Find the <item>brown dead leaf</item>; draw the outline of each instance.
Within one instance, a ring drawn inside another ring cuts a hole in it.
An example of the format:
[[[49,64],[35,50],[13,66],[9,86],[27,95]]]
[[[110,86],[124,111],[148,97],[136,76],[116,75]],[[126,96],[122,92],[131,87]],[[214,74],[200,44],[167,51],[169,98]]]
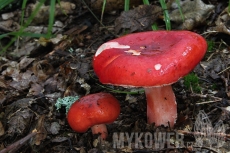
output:
[[[3,77],[4,76],[12,77],[14,79],[18,76],[20,71],[19,72],[19,67],[17,62],[14,61],[10,61],[6,63],[0,66],[3,67],[7,67],[2,73]]]
[[[9,135],[13,135],[16,134],[20,135],[24,133],[25,131],[30,125],[29,126],[32,117],[33,117],[34,114],[32,112],[28,107],[29,107],[31,102],[34,99],[30,98],[24,98],[19,100],[18,100],[14,102],[10,105],[7,105],[5,113],[6,117],[8,120],[7,125],[8,123],[8,127],[7,131]]]
[[[28,58],[26,55],[24,58],[23,56],[20,62],[19,61],[19,66],[20,70],[24,69],[36,59],[32,58]]]
[[[33,63],[32,71],[34,72],[35,76],[37,76],[40,81],[44,81],[48,78],[50,74],[54,73],[54,70],[52,65],[46,60],[40,60],[42,61],[37,61]]]
[[[56,74],[46,80],[44,84],[44,86],[46,93],[52,93],[56,91],[57,89],[58,80],[56,79],[58,79],[57,76],[59,74]]]
[[[19,109],[13,114],[14,115],[10,117],[8,121],[8,126],[9,126],[8,130],[8,134],[12,135],[17,134],[21,135],[22,134],[25,132],[26,128],[28,128],[28,124],[30,123],[31,118],[33,114],[30,110],[31,109],[25,109],[23,110]]]
[[[0,87],[3,88],[7,88],[7,84],[5,79],[1,78],[0,79]]]
[[[56,4],[55,9],[55,16],[63,15],[73,13],[73,11],[75,8],[76,7],[75,4],[68,2],[60,1],[60,5],[58,4]],[[39,10],[39,11],[34,18],[32,24],[37,24],[47,22],[49,18],[49,14],[50,6],[45,6],[43,5]],[[39,2],[34,3],[36,4],[30,4],[26,9],[26,16],[28,17],[36,8],[39,3]]]
[[[12,31],[17,29],[13,28],[14,22],[13,20],[8,20],[6,21],[1,21],[0,24],[0,29],[3,31],[8,32],[12,32]]]
[[[29,90],[28,96],[35,95],[33,96],[37,96],[44,92],[44,90],[43,86],[37,83],[33,83],[31,86],[31,88]]]
[[[104,11],[105,13],[109,13],[113,11],[117,11],[119,9],[123,9],[124,7],[124,0],[107,0],[106,2],[106,6]],[[103,3],[104,0],[91,0],[91,8],[95,11],[101,12],[102,11],[102,7]],[[131,0],[130,3],[130,8],[137,6],[141,4],[142,4],[142,0]]]
[[[230,16],[228,11],[228,7],[226,8],[221,12],[219,16],[215,22],[216,26],[215,27],[211,27],[210,29],[211,31],[215,31],[225,33],[230,35]]]
[[[4,104],[2,103],[6,100],[6,96],[4,92],[5,91],[0,91],[0,104]]]
[[[47,132],[44,126],[45,119],[45,115],[41,115],[38,120],[36,127],[36,129],[38,132],[36,136],[32,139],[31,144],[34,145],[32,144],[40,145],[41,141],[45,139],[47,136]]]
[[[32,81],[37,80],[33,74],[33,72],[29,70],[27,70],[27,71],[23,73],[19,73],[18,75],[14,77],[12,82],[9,83],[10,86],[20,91],[24,90],[28,88],[29,88],[31,82],[34,82]]]
[[[28,42],[26,43],[21,43],[24,45],[20,45],[20,48],[16,48],[11,54],[15,56],[20,57],[25,55],[29,55],[31,52],[32,51],[36,48],[38,47],[38,43],[34,42]]]
[[[0,120],[0,136],[4,135],[5,133],[5,132],[2,122]]]
[[[121,29],[129,29],[131,33],[132,32],[137,31],[142,31],[151,27],[151,26],[158,18],[162,12],[162,11],[161,7],[153,5],[141,5],[131,10],[122,12],[120,16],[115,21],[115,32],[118,33],[119,33]]]
[[[207,24],[207,22],[206,20],[214,9],[215,6],[211,5],[208,5],[202,2],[202,0],[187,0],[183,1],[181,0],[180,3],[183,15],[184,15],[184,21],[180,14],[180,12],[177,4],[175,0],[169,2],[168,6],[171,11],[169,12],[170,18],[170,20],[176,23],[175,28],[178,29],[184,29],[191,30],[195,27],[200,25]]]

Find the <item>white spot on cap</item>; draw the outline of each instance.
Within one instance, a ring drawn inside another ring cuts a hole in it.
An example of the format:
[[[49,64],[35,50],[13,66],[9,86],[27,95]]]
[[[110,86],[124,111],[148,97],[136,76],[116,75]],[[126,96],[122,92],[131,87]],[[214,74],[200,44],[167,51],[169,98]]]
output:
[[[98,50],[96,52],[95,56],[97,56],[105,50],[108,49],[114,48],[125,49],[130,48],[130,46],[126,45],[121,45],[117,42],[108,42],[103,44],[98,48]]]
[[[190,47],[186,47],[186,49],[182,54],[182,56],[186,56],[191,50],[192,48],[189,46]]]
[[[137,50],[131,50],[133,49],[126,51],[124,52],[131,53],[133,54],[131,55],[140,55],[141,53],[141,52]]]
[[[161,64],[157,64],[154,66],[156,70],[160,70],[160,69],[162,65]]]

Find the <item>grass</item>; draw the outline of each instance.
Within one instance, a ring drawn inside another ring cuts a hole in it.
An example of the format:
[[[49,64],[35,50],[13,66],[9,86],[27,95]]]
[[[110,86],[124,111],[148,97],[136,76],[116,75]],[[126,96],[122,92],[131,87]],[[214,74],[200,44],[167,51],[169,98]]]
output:
[[[166,28],[166,30],[171,30],[171,24],[169,15],[167,5],[165,1],[166,0],[159,0],[160,3],[163,10],[164,17]],[[129,2],[130,2],[129,0],[125,0],[124,9],[124,11],[128,11],[129,9]],[[158,30],[158,27],[156,23],[155,22],[152,26],[152,30]],[[177,0],[177,3],[179,7],[180,12],[182,16],[183,17],[184,17],[181,9],[179,0]],[[149,0],[143,0],[143,4],[146,5],[150,5]]]
[[[2,39],[5,37],[9,36],[12,38],[10,42],[5,46],[1,49],[0,54],[2,54],[6,52],[7,50],[18,38],[23,37],[36,37],[34,38],[44,37],[48,39],[52,37],[52,31],[54,20],[55,8],[56,0],[50,0],[50,9],[48,27],[48,31],[46,34],[32,33],[24,32],[25,28],[27,28],[31,23],[39,11],[41,7],[45,2],[47,0],[40,0],[37,5],[36,7],[26,21],[24,23],[25,15],[25,9],[27,4],[27,0],[23,0],[21,8],[22,12],[21,14],[20,24],[21,26],[19,30],[17,31],[7,33],[0,35],[0,39]],[[0,11],[6,7],[11,5],[14,0],[9,0],[11,1],[5,0],[4,1],[0,1]],[[60,0],[57,1],[60,3]]]
[[[230,11],[230,0],[229,0],[228,5],[228,14]]]
[[[199,84],[199,79],[196,74],[192,73],[188,74],[188,75],[184,77],[184,85],[189,91],[190,89],[196,93],[200,93],[201,92],[201,88]]]
[[[207,40],[208,47],[207,51],[210,52],[212,52],[214,48],[215,44],[214,41],[210,40]]]
[[[160,2],[160,4],[163,10],[164,17],[166,28],[166,30],[171,30],[171,26],[170,17],[168,12],[167,5],[165,2],[165,0],[159,0]]]

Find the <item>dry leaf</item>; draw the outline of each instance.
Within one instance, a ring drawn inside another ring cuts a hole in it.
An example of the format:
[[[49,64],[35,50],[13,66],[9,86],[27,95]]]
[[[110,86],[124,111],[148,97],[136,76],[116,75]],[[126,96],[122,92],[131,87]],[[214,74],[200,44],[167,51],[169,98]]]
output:
[[[230,16],[228,12],[228,7],[224,9],[221,13],[218,18],[215,22],[216,26],[209,29],[212,31],[222,32],[228,34],[230,34]]]
[[[28,92],[27,96],[31,96],[32,95],[37,96],[43,93],[44,91],[44,90],[43,86],[37,83],[33,83],[31,86],[30,90],[29,88],[29,94]]]
[[[49,75],[53,73],[54,71],[53,66],[46,60],[40,60],[42,61],[37,61],[33,63],[33,65],[32,70],[35,75],[36,76],[37,76],[39,80],[44,81],[49,77]]]
[[[73,3],[60,1],[60,5],[58,4],[56,4],[55,9],[55,16],[68,14],[72,13],[76,6]],[[36,24],[40,23],[47,22],[49,18],[49,14],[50,6],[45,6],[43,5],[39,10],[39,11],[34,18],[32,24]],[[39,3],[37,2],[38,3],[28,5],[28,7],[26,9],[26,16],[29,16],[36,8]]]
[[[20,70],[24,69],[30,64],[34,61],[34,58],[29,58],[26,56],[24,56],[19,63],[19,66]]]
[[[204,3],[200,0],[190,0],[180,1],[180,6],[182,10],[184,17],[184,23],[182,18],[177,4],[175,1],[170,1],[170,3],[168,5],[169,9],[173,10],[169,12],[170,18],[170,20],[176,23],[177,30],[178,29],[185,29],[190,30],[197,26],[207,23],[206,19],[208,18],[210,14],[214,9],[215,6],[211,5],[208,5]]]
[[[5,133],[4,127],[1,121],[0,122],[0,136],[4,135]]]
[[[122,12],[120,16],[115,21],[115,32],[118,33],[119,33],[121,29],[129,29],[131,33],[132,32],[137,31],[142,31],[151,27],[151,26],[158,18],[161,13],[162,15],[162,11],[161,7],[153,5],[140,5],[140,6],[131,10]]]
[[[106,0],[106,6],[104,12],[107,13],[114,11],[117,11],[119,9],[124,9],[124,0]],[[102,7],[103,3],[104,0],[91,0],[91,7],[95,13],[95,11],[101,12],[102,11]],[[137,6],[141,4],[142,4],[142,0],[131,0],[130,3],[130,8],[135,7],[133,6]]]
[[[34,114],[32,112],[28,107],[30,106],[31,102],[34,99],[30,98],[25,98],[18,100],[14,102],[10,105],[7,105],[5,113],[8,120],[7,125],[8,123],[8,129],[7,131],[9,135],[19,134],[18,135],[24,134],[24,133],[28,127],[31,123],[31,119],[32,119]]]
[[[45,139],[47,135],[47,132],[44,126],[45,116],[46,115],[41,115],[38,120],[36,127],[36,129],[38,132],[34,138],[32,139],[31,143],[33,144],[40,145],[41,141]]]

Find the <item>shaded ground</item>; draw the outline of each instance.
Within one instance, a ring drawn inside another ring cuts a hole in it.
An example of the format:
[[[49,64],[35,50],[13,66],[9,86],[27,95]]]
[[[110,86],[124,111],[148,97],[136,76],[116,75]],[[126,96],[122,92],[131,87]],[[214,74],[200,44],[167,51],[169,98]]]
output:
[[[186,8],[196,4],[182,1],[185,14],[185,18],[184,23],[180,21],[181,16],[174,15],[172,10],[173,31],[178,28],[187,29],[198,33],[205,37],[209,44],[209,48],[206,55],[202,61],[194,70],[193,77],[189,79],[182,79],[173,85],[177,100],[178,106],[178,119],[174,129],[159,127],[155,127],[146,123],[146,101],[144,93],[141,89],[130,89],[105,85],[100,83],[92,68],[92,59],[98,47],[103,43],[119,36],[127,32],[146,31],[151,29],[151,26],[155,21],[160,29],[165,29],[165,25],[162,19],[163,15],[160,6],[156,1],[151,3],[155,6],[147,7],[139,7],[129,14],[121,14],[120,10],[114,13],[113,8],[106,10],[103,19],[103,27],[94,17],[83,3],[78,2],[73,10],[69,11],[68,16],[56,16],[64,25],[58,33],[68,37],[59,38],[60,41],[56,44],[50,41],[45,47],[40,44],[46,40],[33,41],[35,39],[23,39],[19,41],[22,46],[16,44],[8,49],[14,52],[9,52],[0,58],[0,150],[12,144],[28,135],[36,128],[39,133],[35,135],[29,135],[33,138],[29,142],[22,143],[22,147],[18,149],[17,143],[10,149],[19,152],[88,152],[92,153],[97,152],[149,152],[153,151],[158,152],[188,152],[197,151],[198,149],[191,145],[190,147],[179,147],[172,149],[165,147],[163,149],[157,148],[153,148],[149,149],[144,146],[144,137],[142,137],[144,148],[139,147],[135,147],[135,141],[132,141],[132,145],[128,147],[126,139],[124,147],[118,148],[113,146],[114,142],[113,136],[114,132],[152,132],[166,132],[173,131],[184,134],[184,144],[196,143],[197,139],[196,134],[193,127],[195,123],[199,119],[199,127],[207,126],[207,118],[197,118],[197,114],[202,110],[206,113],[213,127],[221,120],[223,124],[216,126],[215,132],[219,132],[229,134],[230,119],[229,116],[230,111],[229,90],[229,50],[230,38],[228,29],[229,19],[227,12],[227,3],[223,1],[204,1],[207,5],[201,7],[198,2],[194,0],[198,6],[193,9],[197,14]],[[108,125],[109,135],[107,141],[100,143],[98,137],[92,135],[90,130],[85,133],[81,134],[75,132],[68,126],[64,107],[58,112],[54,105],[58,97],[73,96],[83,96],[90,93],[95,93],[99,92],[110,92],[120,101],[121,107],[121,113],[118,119],[113,123]],[[203,147],[204,153],[212,150],[225,152],[230,151],[228,135],[222,135],[220,138],[225,140],[225,144],[221,146],[219,151],[215,150],[219,147]],[[8,37],[2,40],[2,44],[8,42],[10,38]],[[159,9],[159,11],[149,13],[148,9],[153,10]],[[34,25],[42,26],[44,23],[34,23]],[[95,14],[100,18],[100,14],[94,9]],[[1,28],[2,33],[6,32],[6,28]],[[225,130],[218,128],[224,126]],[[170,8],[178,11],[178,8]],[[194,79],[198,77],[198,82]],[[139,2],[134,3],[138,6]],[[175,142],[170,145],[174,146]],[[202,141],[206,141],[204,137]]]

